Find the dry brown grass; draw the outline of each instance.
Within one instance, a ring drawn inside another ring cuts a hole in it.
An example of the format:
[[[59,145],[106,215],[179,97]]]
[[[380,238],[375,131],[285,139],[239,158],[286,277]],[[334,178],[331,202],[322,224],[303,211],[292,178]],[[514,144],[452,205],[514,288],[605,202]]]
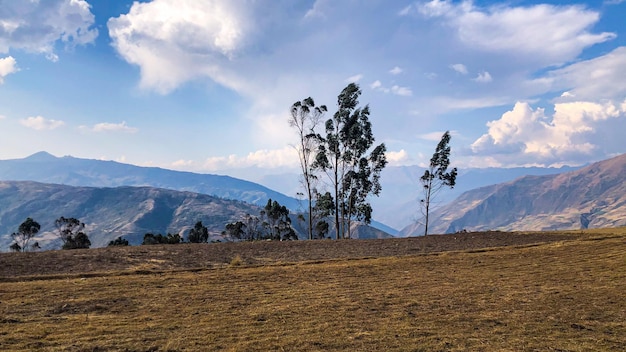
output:
[[[29,278],[0,283],[0,350],[24,351],[335,351],[557,351],[626,350],[626,235],[613,232],[529,246],[362,259],[322,260],[266,266],[226,266],[218,269],[163,271],[158,273],[93,275],[33,280]]]

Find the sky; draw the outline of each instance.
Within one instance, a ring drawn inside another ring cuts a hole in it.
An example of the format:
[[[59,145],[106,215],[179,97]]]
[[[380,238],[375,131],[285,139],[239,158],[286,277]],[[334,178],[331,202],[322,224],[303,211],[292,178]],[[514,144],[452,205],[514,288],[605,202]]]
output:
[[[42,150],[49,153],[206,173],[260,169],[279,171],[296,169],[295,133],[287,123],[291,104],[309,97],[328,107],[328,118],[336,111],[337,94],[352,81],[362,88],[361,107],[369,103],[375,141],[386,143],[389,165],[425,165],[444,131],[452,131],[452,164],[461,168],[580,165],[626,152],[623,136],[626,124],[626,0],[572,2],[510,1],[298,0],[163,0],[141,1],[107,0],[0,0],[0,159],[21,158]]]

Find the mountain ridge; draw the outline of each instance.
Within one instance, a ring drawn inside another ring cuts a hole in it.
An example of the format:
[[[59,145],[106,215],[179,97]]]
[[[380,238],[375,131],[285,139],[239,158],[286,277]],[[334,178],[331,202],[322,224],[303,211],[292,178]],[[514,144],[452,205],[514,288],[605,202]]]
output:
[[[560,174],[536,176],[523,176],[509,182],[483,187],[463,193],[456,200],[432,213],[431,233],[449,233],[463,230],[474,231],[497,230],[553,230],[621,226],[626,224],[626,153],[612,158],[597,162],[577,170]],[[418,235],[421,226],[413,224],[401,230],[400,236]]]

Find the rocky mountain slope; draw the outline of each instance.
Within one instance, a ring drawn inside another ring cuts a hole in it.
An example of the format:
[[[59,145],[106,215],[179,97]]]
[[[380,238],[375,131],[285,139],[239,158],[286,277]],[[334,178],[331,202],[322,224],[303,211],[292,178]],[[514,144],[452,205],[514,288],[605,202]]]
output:
[[[433,213],[430,233],[449,233],[465,229],[469,231],[500,230],[546,230],[612,227],[626,225],[626,153],[613,158],[593,164],[575,171],[555,175],[535,176],[524,176],[513,181],[480,188],[466,192],[452,202]],[[404,236],[420,235],[424,233],[422,226],[413,224],[403,229],[400,234]]]
[[[40,152],[23,159],[0,160],[0,180],[13,181],[29,181],[76,186],[101,187],[144,186],[199,193],[227,199],[238,200],[264,207],[268,199],[276,200],[294,212],[300,211],[304,205],[294,198],[256,183],[227,176],[176,171],[153,167],[142,167],[110,161],[76,158],[68,156],[62,157],[56,157],[46,152]],[[371,225],[381,231],[376,236],[388,233],[394,235],[397,230],[379,222],[373,220]]]
[[[226,224],[243,219],[246,214],[258,215],[261,208],[241,201],[223,199],[203,194],[148,187],[122,187],[108,188],[80,187],[24,181],[0,181],[0,251],[6,251],[12,242],[10,233],[15,232],[19,226],[27,217],[31,217],[42,226],[40,233],[35,240],[45,249],[56,249],[60,247],[60,243],[55,233],[54,221],[62,216],[76,218],[86,224],[86,231],[92,243],[92,247],[102,247],[121,235],[133,244],[141,244],[144,233],[177,233],[183,235],[199,220],[208,227],[212,240],[223,240],[221,234]],[[383,231],[364,225],[354,225],[354,238],[385,238],[391,236]],[[307,237],[293,214],[292,223],[300,238]]]
[[[10,233],[15,232],[21,222],[30,217],[39,222],[42,227],[37,239],[43,248],[58,248],[59,244],[54,233],[54,220],[62,216],[76,218],[86,224],[86,231],[94,247],[106,246],[113,239],[122,236],[134,244],[140,243],[145,233],[149,232],[166,234],[183,232],[192,227],[197,221],[201,221],[208,227],[213,239],[218,239],[226,223],[239,220],[248,213],[257,215],[259,207],[238,201],[227,200],[207,195],[146,187],[128,187],[106,188],[78,187],[23,181],[0,181],[0,249],[7,250],[11,242]]]

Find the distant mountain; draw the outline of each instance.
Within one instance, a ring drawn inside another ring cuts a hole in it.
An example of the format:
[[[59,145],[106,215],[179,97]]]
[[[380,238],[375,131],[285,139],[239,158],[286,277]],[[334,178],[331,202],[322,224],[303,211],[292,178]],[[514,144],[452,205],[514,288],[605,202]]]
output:
[[[469,231],[492,230],[546,230],[612,227],[626,225],[626,153],[614,158],[592,164],[578,170],[555,175],[533,176],[524,176],[510,182],[483,187],[466,192],[447,205],[432,213],[431,233],[449,233],[465,229]],[[400,232],[401,236],[422,235],[424,230],[418,225],[409,225]]]
[[[228,199],[239,200],[258,205],[264,206],[270,198],[295,211],[299,205],[298,200],[255,183],[227,176],[175,171],[154,167],[142,167],[110,161],[75,158],[69,156],[57,157],[45,152],[40,152],[23,159],[0,160],[0,180],[29,181],[77,186],[100,187],[145,186],[200,193]]]
[[[144,234],[148,232],[167,234],[184,232],[192,227],[198,220],[208,227],[213,239],[219,239],[225,224],[242,219],[247,214],[258,214],[260,208],[243,202],[223,199],[202,194],[146,187],[127,187],[105,188],[79,187],[24,181],[0,181],[0,249],[6,250],[11,243],[10,233],[14,232],[28,216],[39,222],[42,227],[38,241],[45,248],[59,248],[56,238],[51,232],[55,230],[53,221],[62,216],[76,218],[85,223],[87,232],[94,247],[106,246],[110,241],[122,235],[133,244],[141,243]]]
[[[46,152],[40,152],[22,159],[0,160],[0,180],[13,181],[29,181],[76,186],[99,187],[144,186],[199,193],[227,199],[238,200],[264,207],[268,199],[276,200],[294,212],[301,210],[301,201],[256,183],[228,176],[195,173],[170,170],[154,167],[142,167],[110,161],[77,158],[69,156],[61,157],[56,157]],[[399,231],[377,221],[372,221],[372,226],[390,234],[394,234]]]
[[[419,179],[423,174],[425,169],[419,166],[387,166],[383,171],[381,177],[382,191],[379,197],[371,197],[370,201],[374,211],[374,218],[379,221],[392,227],[400,229],[417,221],[420,216],[419,200],[423,196]],[[467,191],[477,188],[513,180],[519,177],[529,175],[542,175],[557,174],[576,170],[581,167],[564,167],[558,168],[524,167],[512,168],[478,168],[460,169],[456,187],[452,190],[447,189],[439,194],[437,201],[438,206],[445,205]],[[272,174],[266,169],[255,168],[250,170],[237,170],[237,175],[253,181],[288,195],[294,195],[301,190],[297,173],[284,174]],[[387,232],[394,233],[387,229],[377,226]],[[228,174],[236,171],[231,169]]]

